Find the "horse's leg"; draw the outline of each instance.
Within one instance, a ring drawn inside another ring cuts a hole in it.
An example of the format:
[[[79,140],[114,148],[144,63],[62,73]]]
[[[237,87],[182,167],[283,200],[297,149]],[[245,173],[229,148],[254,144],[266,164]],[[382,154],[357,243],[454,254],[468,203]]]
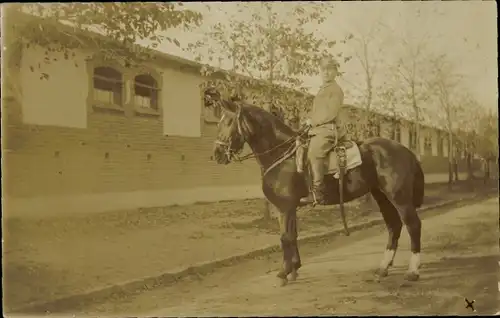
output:
[[[290,209],[288,215],[290,216],[288,220],[288,232],[292,234],[292,247],[293,251],[292,258],[292,270],[290,278],[291,281],[295,281],[298,276],[298,270],[301,266],[301,260],[298,245],[297,239],[298,237],[296,208],[292,208],[294,209]]]
[[[281,240],[281,245],[283,252],[283,265],[282,269],[277,275],[281,281],[281,285],[285,285],[288,281],[287,276],[291,273],[290,280],[294,281],[298,276],[297,272],[301,265],[301,260],[297,240],[298,235],[297,226],[296,207],[292,208],[280,209],[279,218]]]
[[[420,256],[421,246],[421,221],[414,206],[409,204],[399,209],[403,221],[407,228],[410,237],[411,243],[411,252],[412,254],[410,259],[408,271],[404,278],[410,281],[415,281],[419,279]]]
[[[388,241],[384,255],[379,267],[376,272],[377,275],[384,277],[388,275],[388,268],[393,265],[393,261],[396,253],[402,228],[402,222],[397,210],[387,198],[380,190],[376,189],[371,192],[378,205],[387,227],[388,233]]]
[[[287,230],[290,217],[286,210],[279,209],[279,213],[278,218],[280,229],[280,236],[281,246],[283,253],[283,264],[282,269],[278,272],[277,276],[280,280],[281,287],[282,286],[286,285],[288,282],[287,276],[292,272],[292,257],[294,253],[293,248],[292,237]]]
[[[405,276],[406,279],[410,281],[415,281],[419,279],[420,256],[421,244],[421,221],[417,213],[416,209],[411,202],[412,198],[411,196],[405,195],[412,192],[404,189],[400,189],[399,193],[402,194],[399,198],[397,197],[390,200],[392,204],[397,210],[400,217],[407,229],[411,240],[411,255],[408,272]]]
[[[297,279],[298,275],[298,270],[301,266],[301,263],[299,251],[297,242],[295,239],[294,246],[294,253],[292,259],[292,271],[290,275],[290,281],[294,281]]]

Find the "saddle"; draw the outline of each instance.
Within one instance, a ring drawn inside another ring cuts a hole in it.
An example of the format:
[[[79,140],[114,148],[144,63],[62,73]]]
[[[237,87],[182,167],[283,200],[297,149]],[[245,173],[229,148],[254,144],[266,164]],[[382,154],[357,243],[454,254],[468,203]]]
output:
[[[358,145],[353,141],[342,137],[333,148],[329,152],[328,156],[325,160],[326,169],[325,170],[325,175],[333,175],[337,180],[339,177],[340,163],[344,160],[345,168],[345,172],[360,166],[362,162],[361,155]],[[301,173],[308,167],[309,161],[307,158],[307,154],[310,137],[300,137],[296,139],[297,147],[297,153],[296,157],[297,171]]]

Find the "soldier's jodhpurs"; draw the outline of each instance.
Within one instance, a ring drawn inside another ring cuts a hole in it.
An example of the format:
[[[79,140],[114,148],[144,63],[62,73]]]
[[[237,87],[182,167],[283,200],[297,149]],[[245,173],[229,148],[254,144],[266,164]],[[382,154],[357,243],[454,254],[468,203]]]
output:
[[[337,141],[336,136],[336,132],[330,128],[322,130],[316,131],[314,136],[311,137],[309,147],[308,154],[308,158],[310,162],[311,166],[313,183],[313,188],[318,190],[322,190],[323,186],[323,182],[325,171],[325,159]]]

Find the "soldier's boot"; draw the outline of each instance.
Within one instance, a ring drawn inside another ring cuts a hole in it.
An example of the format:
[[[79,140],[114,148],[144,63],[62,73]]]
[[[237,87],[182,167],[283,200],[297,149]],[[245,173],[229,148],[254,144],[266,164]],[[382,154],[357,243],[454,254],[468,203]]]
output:
[[[309,205],[313,205],[315,201],[314,200],[314,195],[311,190],[306,198],[304,197],[300,199],[300,206]]]
[[[324,205],[326,204],[325,200],[324,185],[323,181],[324,177],[325,168],[324,163],[322,159],[317,159],[311,162],[311,168],[313,184],[312,186],[312,190],[309,194],[309,196],[300,200],[301,205],[310,205],[308,204],[317,205]]]

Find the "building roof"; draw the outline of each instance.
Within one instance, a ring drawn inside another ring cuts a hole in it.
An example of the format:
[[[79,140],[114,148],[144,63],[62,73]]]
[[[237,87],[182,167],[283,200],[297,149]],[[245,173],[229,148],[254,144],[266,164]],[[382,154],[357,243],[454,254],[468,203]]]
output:
[[[142,46],[138,44],[133,44],[128,47],[115,41],[104,35],[97,32],[79,29],[64,23],[51,21],[30,14],[17,12],[16,14],[20,15],[15,17],[16,24],[37,20],[40,24],[49,25],[73,34],[78,33],[84,39],[90,40],[97,38],[101,41],[99,44],[106,43],[116,45],[131,52],[139,50],[145,51],[155,57],[157,62],[163,62],[172,63],[199,71],[204,67],[208,66],[216,70],[215,74],[220,75],[227,74],[248,80],[254,83],[258,86],[259,83],[266,85],[263,80],[256,79],[246,75],[204,64],[178,56],[167,53]],[[436,124],[432,118],[423,112],[421,124],[428,127],[443,130],[443,128]],[[312,94],[280,85],[274,86],[311,98],[315,96]],[[370,111],[385,117],[390,117],[387,111],[380,110],[373,107]],[[401,116],[398,118],[413,122],[413,119],[408,116]],[[346,107],[351,107],[361,109],[361,106],[350,104]],[[90,42],[95,43],[95,41]]]

